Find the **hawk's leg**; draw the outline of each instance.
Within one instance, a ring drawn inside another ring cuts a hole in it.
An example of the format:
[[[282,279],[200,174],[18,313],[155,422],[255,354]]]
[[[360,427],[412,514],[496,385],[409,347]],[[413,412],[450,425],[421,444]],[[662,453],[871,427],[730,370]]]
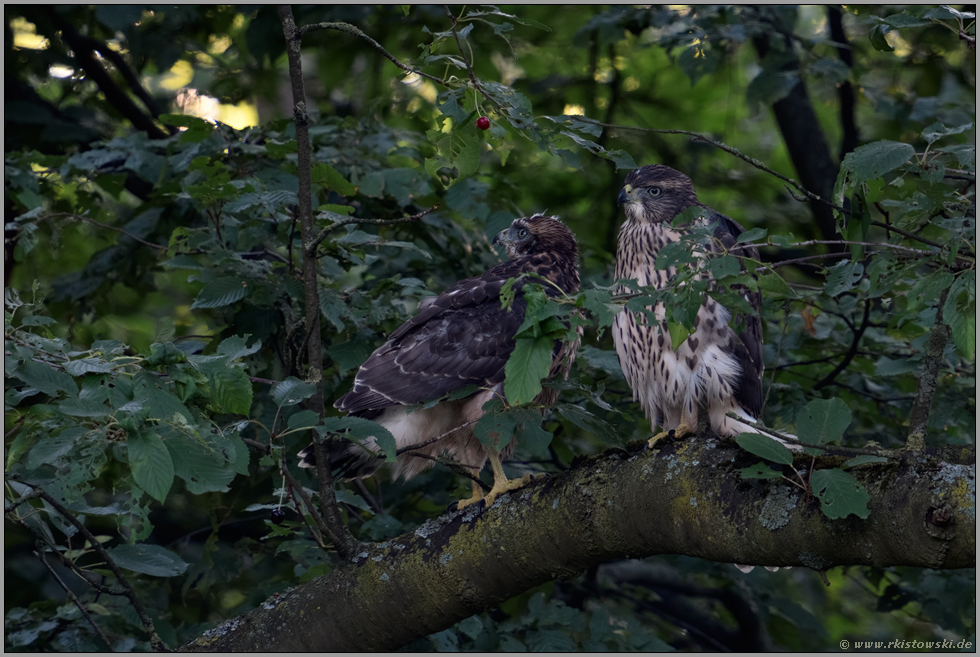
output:
[[[471,504],[480,502],[487,508],[493,505],[499,495],[523,487],[534,480],[534,475],[528,474],[518,480],[511,480],[507,478],[503,470],[499,455],[495,450],[487,449],[488,456],[494,476],[494,483],[492,489],[484,496],[478,499],[474,497],[457,503],[457,508],[461,509]]]
[[[697,429],[696,423],[690,423],[686,418],[682,416],[681,422],[673,429],[668,430],[655,435],[647,441],[647,449],[652,449],[657,442],[665,438],[672,439],[679,439],[689,434],[696,433]]]
[[[482,486],[474,480],[472,483],[472,497],[452,503],[448,508],[452,511],[462,509],[468,506],[482,501],[484,497]],[[478,477],[480,471],[476,471],[474,474]]]

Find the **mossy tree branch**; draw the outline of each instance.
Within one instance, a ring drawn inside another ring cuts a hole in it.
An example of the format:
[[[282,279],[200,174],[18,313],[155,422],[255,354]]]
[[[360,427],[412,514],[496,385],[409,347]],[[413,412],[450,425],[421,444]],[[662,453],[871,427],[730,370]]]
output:
[[[912,566],[947,569],[975,566],[975,447],[931,449],[886,463],[867,464],[850,470],[871,494],[869,518],[827,519],[817,499],[782,483],[740,479],[735,471],[759,460],[725,442],[691,440],[648,452],[615,450],[584,460],[571,470],[505,496],[481,514],[473,508],[432,519],[416,531],[368,548],[329,574],[303,584],[208,633],[182,649],[190,651],[360,651],[393,650],[555,578],[572,578],[590,567],[613,560],[663,554],[681,554],[724,562],[826,569],[842,565]],[[822,457],[815,462],[817,468],[840,466],[840,457]]]

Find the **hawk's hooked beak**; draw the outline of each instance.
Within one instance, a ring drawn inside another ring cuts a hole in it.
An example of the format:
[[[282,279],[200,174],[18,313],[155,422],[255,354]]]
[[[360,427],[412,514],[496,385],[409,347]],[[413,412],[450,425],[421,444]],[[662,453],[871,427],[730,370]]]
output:
[[[617,201],[618,205],[622,205],[632,200],[631,196],[633,189],[632,185],[626,184],[617,197]]]
[[[509,229],[505,229],[505,230],[498,232],[491,242],[491,246],[495,246],[502,243],[506,241],[505,234]]]

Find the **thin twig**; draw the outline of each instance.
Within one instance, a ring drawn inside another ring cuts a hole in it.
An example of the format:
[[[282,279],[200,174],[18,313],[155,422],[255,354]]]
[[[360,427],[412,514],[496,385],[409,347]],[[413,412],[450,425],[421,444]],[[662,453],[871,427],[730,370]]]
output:
[[[584,122],[604,127],[642,132],[666,134],[683,134],[691,137],[696,141],[702,141],[713,145],[731,154],[755,167],[768,173],[782,180],[792,186],[809,199],[822,203],[840,212],[847,213],[844,208],[833,203],[808,190],[801,184],[773,170],[760,161],[750,156],[745,155],[736,149],[722,142],[714,140],[702,134],[686,130],[670,129],[661,129],[645,128],[605,123],[582,116],[577,118]]]
[[[102,223],[90,217],[73,213],[61,212],[47,215],[45,218],[67,217],[82,221],[88,222],[101,228],[116,231],[125,235],[136,241],[153,248],[160,250],[166,251],[169,247],[147,241],[121,228],[114,226]]]
[[[461,42],[456,29],[457,20],[450,8],[447,4],[445,10],[451,22],[451,31],[456,41],[461,56],[468,72],[471,81],[477,91],[496,106],[497,110],[502,114],[504,113],[504,108],[501,103],[487,93],[480,83],[473,70],[472,67],[463,50]]]
[[[327,236],[345,226],[356,224],[383,225],[390,225],[409,222],[416,221],[438,209],[442,205],[438,203],[432,207],[410,216],[393,219],[386,219],[354,218],[341,221],[324,228],[320,232],[312,242],[309,247],[309,253],[313,254],[319,245]]]
[[[48,570],[53,578],[61,587],[65,592],[68,598],[78,609],[83,616],[89,623],[97,634],[103,641],[109,650],[113,650],[112,645],[107,637],[91,615],[78,598],[64,582],[39,551],[36,549],[32,552]]]
[[[400,455],[406,452],[417,450],[430,445],[461,429],[476,423],[477,420],[470,420],[437,436],[418,443],[416,443],[400,448],[396,451],[396,455]]]
[[[299,495],[314,521],[315,527],[308,525],[315,539],[320,547],[324,549],[323,535],[330,535],[329,528],[316,510],[316,506],[301,484],[297,481],[286,466],[284,460],[280,459],[280,470],[284,478],[292,491]],[[306,518],[300,513],[305,523]]]
[[[476,483],[482,487],[485,492],[492,488],[483,482],[475,475],[471,473],[467,466],[457,461],[448,458],[433,456],[428,454],[408,452],[408,455],[436,462],[445,466],[457,474],[465,477]]]
[[[297,29],[298,39],[310,32],[321,30],[335,30],[347,33],[365,40],[373,47],[402,70],[427,78],[444,86],[448,86],[447,81],[414,68],[403,63],[372,38],[356,27],[346,22],[323,22],[301,26]]]
[[[834,382],[837,375],[844,371],[858,353],[859,343],[869,325],[869,321],[871,304],[870,300],[865,302],[865,306],[862,321],[860,326],[856,328],[851,324],[851,328],[853,335],[852,343],[844,358],[832,371],[819,381],[813,385],[813,389],[818,390]]]
[[[47,502],[63,517],[74,526],[91,545],[97,554],[105,561],[124,589],[123,595],[127,597],[139,616],[141,622],[149,634],[152,647],[157,652],[166,651],[165,646],[156,632],[152,621],[149,617],[122,571],[95,536],[63,505],[40,487],[30,483],[23,482],[33,489],[41,491],[40,497]]]

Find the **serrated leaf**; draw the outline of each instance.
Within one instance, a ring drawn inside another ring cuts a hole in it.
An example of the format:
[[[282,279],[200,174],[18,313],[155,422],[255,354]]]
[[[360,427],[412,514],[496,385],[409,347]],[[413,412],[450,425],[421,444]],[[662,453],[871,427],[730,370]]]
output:
[[[797,435],[801,441],[814,444],[823,444],[839,440],[850,423],[852,418],[851,410],[839,397],[827,400],[814,400],[807,404],[797,415]]]
[[[246,334],[245,336],[232,336],[223,340],[215,351],[219,355],[227,356],[229,362],[233,361],[248,355],[258,352],[262,345],[261,340],[255,340],[251,347],[245,345],[250,335]]]
[[[750,467],[739,469],[739,474],[742,479],[760,479],[769,480],[782,478],[782,474],[772,469],[767,465],[762,463],[758,463]]]
[[[63,456],[77,449],[78,440],[87,433],[88,428],[79,426],[75,426],[66,429],[55,436],[46,436],[40,439],[30,451],[27,460],[27,467],[33,469],[47,463],[55,463]]]
[[[765,238],[768,233],[767,229],[756,227],[743,232],[737,237],[736,243],[746,243],[751,242]]]
[[[852,261],[842,261],[829,269],[827,279],[824,288],[825,293],[831,296],[836,296],[846,291],[853,289],[859,284],[864,272],[864,267],[860,262]]]
[[[320,419],[318,414],[311,410],[303,410],[290,416],[287,423],[288,430],[293,430],[302,428],[311,429],[317,425]]]
[[[387,428],[373,421],[352,416],[344,417],[328,417],[323,419],[323,424],[317,426],[315,430],[323,437],[328,433],[337,433],[355,442],[360,443],[369,438],[373,438],[378,447],[384,451],[386,462],[395,462],[397,454],[397,445],[393,436]]]
[[[88,373],[110,373],[114,370],[112,365],[98,358],[86,358],[71,361],[65,364],[65,369],[68,374],[72,376],[81,376]]]
[[[130,467],[137,485],[160,502],[164,502],[173,482],[175,475],[173,461],[162,439],[154,432],[145,430],[130,434],[127,440]]]
[[[235,476],[235,472],[225,453],[214,445],[205,445],[199,440],[181,435],[175,435],[164,442],[172,458],[175,474],[186,482],[188,491],[195,494],[217,491],[223,492],[228,490],[228,485]]]
[[[160,381],[153,375],[144,371],[136,374],[133,378],[133,402],[140,402],[149,409],[150,416],[158,420],[170,421],[175,414],[179,414],[189,421],[193,416],[176,395],[161,387]]]
[[[218,412],[248,415],[252,406],[253,389],[250,379],[241,368],[222,366],[206,371],[212,391],[208,406]]]
[[[133,545],[121,545],[106,551],[119,567],[135,572],[160,577],[169,577],[183,574],[187,569],[189,565],[174,553],[160,546],[140,543]]]
[[[99,401],[73,398],[59,401],[57,407],[60,411],[66,415],[74,417],[103,417],[109,414],[109,408],[103,403]]]
[[[273,402],[278,406],[288,406],[296,404],[312,396],[316,390],[316,385],[304,382],[295,377],[288,377],[288,378],[273,385],[271,392]]]
[[[793,461],[793,455],[791,451],[773,438],[761,434],[749,433],[740,433],[736,438],[736,442],[745,450],[755,455],[770,461],[787,465],[791,465]]]
[[[370,506],[364,499],[355,493],[345,489],[340,489],[335,491],[335,496],[338,503],[346,503],[368,512],[374,513],[373,509]]]
[[[191,308],[214,308],[226,306],[245,298],[248,292],[248,283],[239,277],[223,277],[206,284],[199,293]]]
[[[676,351],[680,346],[689,336],[692,332],[682,324],[680,322],[668,321],[667,324],[669,334],[674,351]]]
[[[773,272],[769,272],[759,276],[757,280],[758,286],[760,291],[784,295],[791,295],[792,291],[786,282],[777,274]]]
[[[822,512],[830,519],[840,519],[852,514],[862,519],[866,518],[871,514],[867,506],[870,497],[865,487],[850,474],[840,469],[825,469],[813,471],[810,481],[813,493],[820,499]]]
[[[852,172],[850,180],[854,186],[868,180],[877,178],[903,165],[910,160],[916,151],[911,144],[886,140],[883,140],[859,147],[845,156],[841,165],[842,169]]]
[[[517,421],[513,415],[505,412],[496,412],[489,410],[474,424],[474,433],[483,445],[495,449],[502,449],[516,433]],[[499,403],[497,400],[493,400],[483,407],[486,411],[488,404]]]
[[[534,399],[541,390],[541,381],[548,375],[552,361],[553,339],[545,335],[535,338],[520,338],[516,340],[516,345],[505,366],[505,377],[504,393],[510,404],[517,405],[527,403]]]
[[[734,256],[728,255],[712,258],[709,265],[712,275],[716,279],[721,279],[730,276],[734,276],[738,275],[741,269],[739,259]]]
[[[354,185],[344,178],[342,174],[331,166],[325,163],[315,163],[311,169],[311,178],[313,183],[320,185],[343,196],[351,196],[355,194],[357,189]]]
[[[31,360],[20,362],[14,375],[24,381],[27,385],[53,397],[58,397],[58,392],[63,391],[74,397],[78,395],[78,388],[71,376],[48,365]]]

